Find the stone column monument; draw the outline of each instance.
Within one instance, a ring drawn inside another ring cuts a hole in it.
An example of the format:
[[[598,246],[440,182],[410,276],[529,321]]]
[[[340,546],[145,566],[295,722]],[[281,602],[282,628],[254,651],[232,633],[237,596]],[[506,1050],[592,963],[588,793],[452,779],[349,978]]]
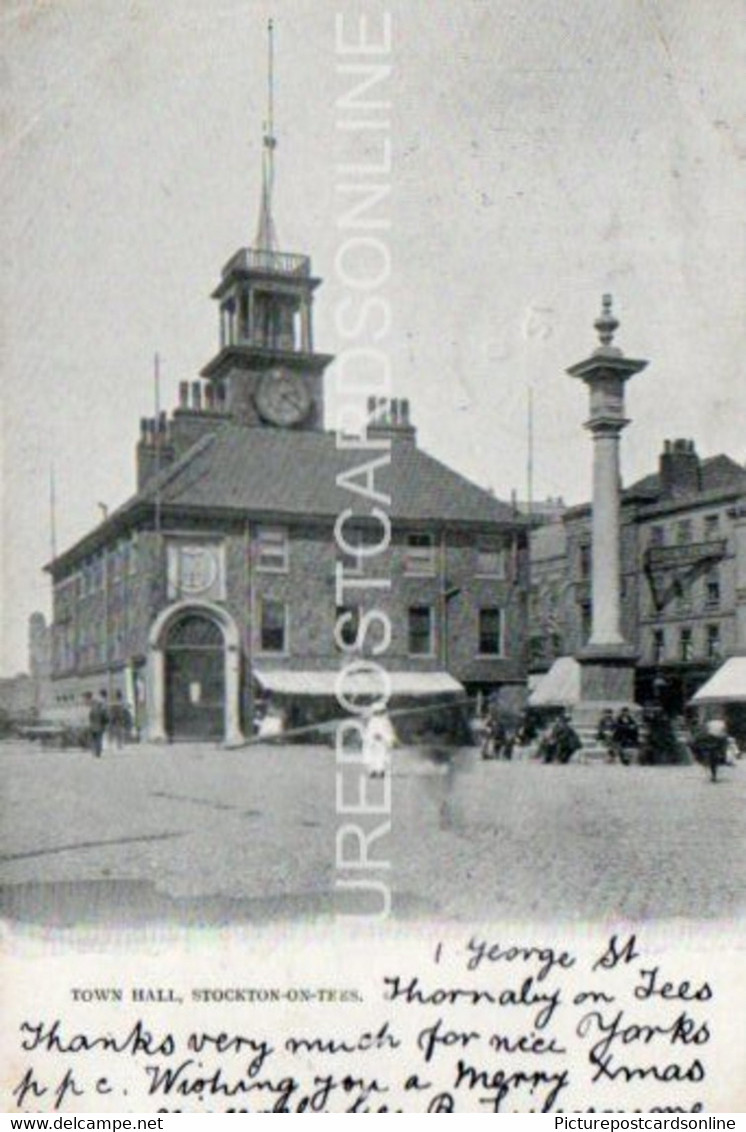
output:
[[[589,641],[576,657],[581,665],[581,704],[632,703],[634,696],[635,648],[622,637],[620,614],[620,496],[619,441],[621,432],[629,422],[624,413],[624,389],[626,381],[646,367],[647,361],[626,358],[618,347],[613,345],[613,336],[619,325],[612,312],[612,297],[604,294],[601,314],[595,323],[601,344],[590,356],[566,370],[571,376],[582,380],[590,390],[590,415],[584,426],[590,431],[594,445],[592,517],[592,631]]]

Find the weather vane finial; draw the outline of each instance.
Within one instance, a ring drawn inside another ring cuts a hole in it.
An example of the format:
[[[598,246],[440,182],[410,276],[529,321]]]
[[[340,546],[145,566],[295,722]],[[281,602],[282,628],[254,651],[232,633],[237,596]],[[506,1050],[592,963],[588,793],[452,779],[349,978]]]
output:
[[[264,146],[271,150],[275,148],[277,143],[274,134],[274,29],[273,20],[269,18],[267,28],[268,39],[267,106],[267,118],[265,126]]]
[[[268,46],[267,94],[267,117],[264,123],[263,146],[263,177],[259,219],[255,244],[260,251],[274,252],[277,248],[277,239],[272,212],[272,203],[274,176],[274,151],[277,146],[277,140],[274,134],[274,25],[271,17],[267,23]]]

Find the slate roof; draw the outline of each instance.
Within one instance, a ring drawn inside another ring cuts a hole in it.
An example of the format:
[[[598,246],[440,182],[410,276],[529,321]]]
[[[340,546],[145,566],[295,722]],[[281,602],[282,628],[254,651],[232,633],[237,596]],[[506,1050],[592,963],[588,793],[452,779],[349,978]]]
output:
[[[106,543],[113,534],[130,524],[138,511],[157,502],[164,508],[296,518],[304,516],[334,519],[348,506],[362,515],[370,509],[370,501],[337,484],[337,476],[386,454],[387,450],[370,448],[338,450],[335,433],[315,431],[298,432],[266,428],[252,428],[223,421],[215,431],[197,441],[177,462],[165,468],[104,521],[47,565],[48,570],[63,567]],[[392,521],[527,526],[527,520],[514,514],[513,508],[416,447],[411,439],[392,437],[389,465],[373,469],[374,490],[390,495],[391,503],[381,505]],[[362,487],[365,483],[364,471],[354,478]]]
[[[700,464],[701,486],[701,493],[711,493],[746,490],[746,469],[727,455],[721,454],[716,456],[702,460]],[[659,473],[654,473],[644,477],[632,484],[624,490],[624,497],[646,498],[655,502],[661,495],[661,482]]]
[[[131,502],[154,499],[159,491],[161,506],[232,510],[244,512],[335,517],[347,506],[367,511],[369,504],[346,487],[337,485],[338,475],[386,455],[385,449],[339,450],[333,433],[250,428],[228,423],[200,441],[175,465],[162,471],[158,485],[152,480]],[[389,464],[374,468],[372,473],[374,490],[389,494],[391,502],[382,506],[392,520],[522,524],[509,506],[415,446],[411,440],[392,438]],[[365,473],[359,471],[354,481],[364,486]]]
[[[566,554],[566,546],[567,540],[565,524],[560,520],[551,522],[535,528],[531,533],[530,540],[532,563],[536,563],[561,558]]]

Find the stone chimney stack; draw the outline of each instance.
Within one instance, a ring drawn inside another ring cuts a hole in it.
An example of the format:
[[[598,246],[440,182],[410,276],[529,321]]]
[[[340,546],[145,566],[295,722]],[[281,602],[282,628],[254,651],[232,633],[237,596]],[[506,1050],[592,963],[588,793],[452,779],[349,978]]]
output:
[[[140,427],[140,437],[136,449],[137,490],[141,490],[151,478],[173,462],[175,456],[169,420],[165,411],[161,411],[157,417],[141,418]]]
[[[686,496],[699,493],[702,488],[701,469],[700,462],[693,440],[682,439],[664,441],[664,450],[660,457],[659,470],[662,495],[667,497]]]
[[[369,421],[368,428],[369,435],[382,436],[416,442],[416,430],[410,418],[410,403],[408,399],[370,397],[367,404]]]

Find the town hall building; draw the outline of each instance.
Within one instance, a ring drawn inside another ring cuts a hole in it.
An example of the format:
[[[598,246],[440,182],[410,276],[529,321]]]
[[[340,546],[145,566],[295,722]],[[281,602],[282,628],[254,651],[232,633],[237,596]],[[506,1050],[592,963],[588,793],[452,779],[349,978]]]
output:
[[[237,743],[251,735],[257,700],[279,703],[288,727],[302,728],[339,714],[339,673],[347,664],[355,669],[355,694],[376,695],[383,668],[391,701],[420,707],[496,692],[507,706],[520,706],[525,689],[528,564],[527,523],[514,510],[420,449],[407,400],[373,398],[362,406],[366,425],[356,444],[346,443],[325,422],[324,375],[333,358],[316,350],[313,337],[313,300],[319,283],[308,256],[279,250],[271,214],[271,160],[275,142],[270,131],[265,141],[265,177],[256,246],[239,249],[223,268],[214,294],[219,316],[219,349],[196,380],[182,383],[174,410],[143,421],[136,451],[137,483],[134,495],[47,567],[53,581],[53,684],[56,701],[80,703],[87,693],[121,694],[134,708],[140,733],[151,740],[204,739]]]

